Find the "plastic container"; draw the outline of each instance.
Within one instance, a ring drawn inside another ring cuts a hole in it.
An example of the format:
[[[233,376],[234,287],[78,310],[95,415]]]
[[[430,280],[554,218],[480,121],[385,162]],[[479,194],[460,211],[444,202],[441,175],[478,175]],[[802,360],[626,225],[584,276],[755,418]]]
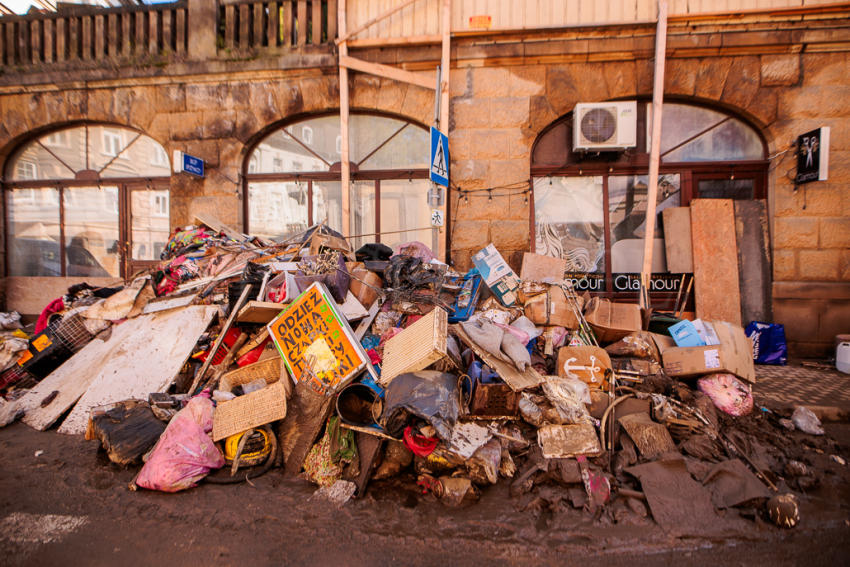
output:
[[[841,342],[836,349],[836,369],[841,372],[846,374],[850,374],[850,342]]]

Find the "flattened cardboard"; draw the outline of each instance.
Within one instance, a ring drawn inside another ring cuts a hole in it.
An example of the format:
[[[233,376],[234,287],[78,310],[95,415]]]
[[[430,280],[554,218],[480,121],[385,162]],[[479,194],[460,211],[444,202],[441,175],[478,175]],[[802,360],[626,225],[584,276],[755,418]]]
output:
[[[756,383],[752,353],[752,342],[745,334],[743,328],[727,322],[717,321],[712,323],[714,329],[720,341],[720,345],[713,345],[697,347],[675,347],[663,349],[662,354],[664,369],[668,375],[676,377],[686,377],[718,372],[728,372],[751,383]]]
[[[563,280],[566,269],[567,260],[563,258],[557,258],[549,256],[526,252],[524,254],[521,268],[520,277],[523,281],[543,281],[548,279],[559,281]]]
[[[594,297],[589,302],[584,314],[587,321],[592,328],[598,340],[603,343],[610,343],[621,339],[633,332],[642,330],[642,319],[640,306],[636,304],[614,303],[604,298]]]
[[[591,346],[567,346],[559,349],[556,368],[558,376],[577,379],[586,383],[592,388],[604,387],[607,383],[606,374],[612,367],[610,357],[603,348]]]
[[[667,270],[671,273],[693,273],[692,237],[691,232],[691,215],[688,207],[670,207],[662,210],[662,219],[664,228]]]
[[[542,450],[544,458],[570,458],[578,455],[595,456],[601,454],[601,448],[595,428],[589,424],[575,424],[573,425],[547,425],[538,429],[538,442]]]

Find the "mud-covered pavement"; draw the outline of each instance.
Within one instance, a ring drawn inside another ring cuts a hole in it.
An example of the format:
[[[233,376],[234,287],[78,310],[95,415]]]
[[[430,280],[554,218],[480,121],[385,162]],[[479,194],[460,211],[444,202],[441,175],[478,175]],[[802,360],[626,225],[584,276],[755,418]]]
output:
[[[205,485],[176,495],[126,489],[137,469],[119,469],[98,452],[96,442],[86,442],[81,437],[34,431],[21,423],[0,430],[0,556],[2,565],[342,565],[616,565],[651,564],[702,565],[706,563],[788,565],[846,565],[850,556],[850,467],[828,469],[817,488],[801,495],[801,523],[796,529],[782,530],[758,519],[747,521],[748,529],[730,538],[671,538],[650,519],[633,514],[615,525],[605,516],[595,521],[585,512],[562,506],[554,510],[519,509],[519,502],[509,496],[506,482],[484,490],[480,502],[464,509],[448,509],[430,496],[422,498],[405,479],[372,484],[366,497],[339,508],[311,498],[314,487],[305,481],[284,479],[277,469],[249,484],[230,486]],[[850,424],[827,425],[841,448],[850,447]]]

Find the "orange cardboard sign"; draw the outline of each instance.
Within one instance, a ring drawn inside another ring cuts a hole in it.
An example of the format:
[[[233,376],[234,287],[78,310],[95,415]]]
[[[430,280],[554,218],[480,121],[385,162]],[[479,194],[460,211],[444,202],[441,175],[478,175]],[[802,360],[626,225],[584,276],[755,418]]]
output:
[[[293,301],[286,310],[268,325],[270,335],[295,383],[309,380],[314,389],[322,393],[329,393],[344,385],[370,362],[362,347],[353,335],[346,321],[337,313],[335,303],[323,284],[317,282],[312,284]]]

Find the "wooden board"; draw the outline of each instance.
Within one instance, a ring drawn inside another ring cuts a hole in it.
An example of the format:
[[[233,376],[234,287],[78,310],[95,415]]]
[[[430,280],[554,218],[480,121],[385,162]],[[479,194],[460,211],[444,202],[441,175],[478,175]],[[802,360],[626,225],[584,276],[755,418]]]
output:
[[[112,358],[126,353],[126,344],[135,344],[140,337],[143,342],[162,342],[161,338],[148,331],[166,332],[179,335],[190,331],[188,323],[185,332],[180,326],[199,317],[203,322],[203,329],[192,338],[195,342],[215,313],[214,309],[198,307],[188,313],[175,310],[158,314],[142,316],[113,327],[108,341],[97,339],[92,341],[33,388],[21,400],[21,407],[27,411],[23,421],[35,429],[44,430],[48,428],[81,398],[95,379],[101,374],[100,370],[109,365]],[[147,365],[133,363],[128,365],[133,376],[147,371]],[[54,399],[42,409],[41,402],[54,391],[58,392]],[[167,336],[168,341],[175,342],[173,336]],[[147,400],[148,391],[142,397]],[[119,366],[115,371],[121,370]]]
[[[190,305],[196,298],[198,294],[191,294],[177,297],[168,297],[161,299],[151,301],[144,306],[142,313],[147,314],[153,313]]]
[[[768,221],[765,200],[737,200],[734,202],[738,253],[739,279],[741,298],[742,323],[746,324],[752,321],[772,322],[773,318],[772,309],[772,278],[770,256],[770,245]]]
[[[691,215],[689,207],[671,207],[663,210],[662,215],[666,256],[666,263],[668,271],[672,273],[693,273],[692,237],[691,232]]]
[[[570,458],[578,455],[595,456],[600,454],[602,450],[595,428],[591,424],[581,423],[582,424],[558,425],[546,425],[538,429],[537,436],[544,458]]]
[[[237,322],[242,323],[256,323],[267,324],[280,314],[280,313],[289,306],[274,302],[255,301],[249,301],[239,311],[237,315]]]
[[[520,279],[524,281],[543,281],[546,279],[553,279],[557,281],[563,280],[566,269],[567,261],[565,258],[559,258],[526,252],[523,256],[522,264],[520,274]]]
[[[741,306],[734,208],[733,201],[729,199],[697,199],[691,202],[691,224],[694,271],[694,289],[697,317],[702,319],[726,321],[741,326]]]
[[[380,383],[386,387],[397,375],[409,372],[413,372],[424,369],[447,355],[447,344],[448,316],[444,309],[437,307],[417,321],[386,342],[384,353]]]
[[[93,376],[87,389],[58,431],[67,434],[80,434],[85,431],[91,408],[130,399],[146,399],[150,393],[165,391],[190,355],[199,337],[207,328],[217,309],[211,306],[191,306],[183,308],[142,316],[114,327],[111,338],[105,344],[109,345],[109,350],[98,357],[87,356],[85,367],[77,361],[72,368],[76,371],[65,378],[74,383],[84,379],[88,375]],[[75,360],[85,349],[70,359]]]
[[[515,391],[520,391],[537,386],[544,382],[544,377],[537,371],[533,367],[529,366],[525,372],[521,372],[512,364],[498,359],[476,344],[463,329],[460,325],[453,325],[451,328],[453,333],[463,342],[470,347],[485,364],[491,367],[510,388]]]

